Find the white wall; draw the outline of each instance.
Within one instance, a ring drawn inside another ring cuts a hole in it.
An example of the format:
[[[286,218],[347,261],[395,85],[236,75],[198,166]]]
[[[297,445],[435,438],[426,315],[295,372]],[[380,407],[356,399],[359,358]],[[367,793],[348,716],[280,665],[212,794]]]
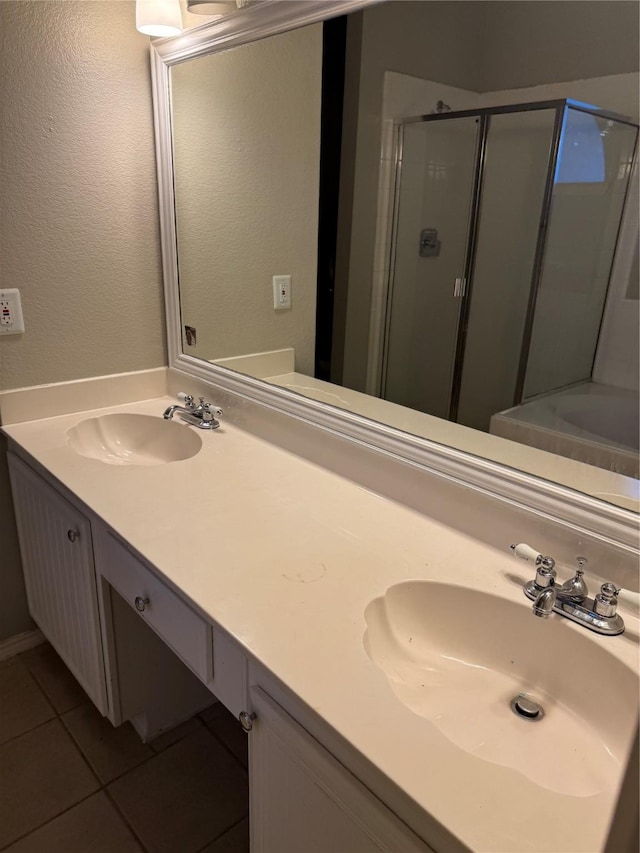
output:
[[[149,40],[135,31],[135,2],[112,0],[17,2],[0,1],[0,149],[1,153],[0,234],[0,283],[21,290],[26,328],[24,336],[0,338],[0,387],[5,389],[160,366],[166,363],[148,47]],[[0,640],[29,628],[8,480],[4,459],[5,443],[0,440]]]
[[[173,67],[172,72],[173,136],[182,322],[197,328],[197,346],[183,348],[190,354],[210,360],[293,347],[298,372],[314,373],[322,54],[322,26],[318,24]],[[273,305],[272,275],[292,274],[292,309],[275,311]]]

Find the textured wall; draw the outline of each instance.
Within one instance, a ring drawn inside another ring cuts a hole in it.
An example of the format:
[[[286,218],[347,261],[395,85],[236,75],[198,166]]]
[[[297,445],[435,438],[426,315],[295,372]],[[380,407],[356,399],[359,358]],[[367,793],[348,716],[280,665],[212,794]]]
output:
[[[209,360],[290,347],[295,348],[296,370],[312,374],[314,370],[322,40],[322,25],[315,25],[183,64],[172,69],[173,122],[178,243],[182,321],[197,328],[197,345],[184,351]],[[276,312],[273,307],[272,275],[292,274],[292,308]]]
[[[2,120],[2,254],[0,272],[3,285],[21,287],[27,334],[2,340],[1,388],[9,388],[158,366],[164,363],[162,297],[147,38],[135,32],[134,2],[10,2],[0,3],[2,38],[2,85],[0,93]]]
[[[0,1],[0,157],[0,284],[21,289],[27,334],[0,339],[0,386],[4,389],[158,366],[166,363],[148,52],[148,39],[135,31],[135,3],[124,0],[21,2]],[[17,553],[6,468],[0,464],[0,588],[0,639],[29,628]]]

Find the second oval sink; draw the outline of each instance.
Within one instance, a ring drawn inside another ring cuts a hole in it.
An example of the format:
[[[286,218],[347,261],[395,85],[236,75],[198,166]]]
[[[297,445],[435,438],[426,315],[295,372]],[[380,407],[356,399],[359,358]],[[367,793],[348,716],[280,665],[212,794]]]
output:
[[[69,446],[80,455],[110,464],[148,466],[159,465],[191,458],[201,449],[202,439],[192,428],[160,417],[130,413],[104,415],[84,420],[67,431],[67,439]]]
[[[545,620],[533,618],[528,601],[517,603],[482,591],[430,581],[409,581],[390,587],[385,595],[372,601],[365,610],[366,630],[363,643],[370,658],[384,672],[397,699],[413,712],[429,720],[454,745],[477,758],[514,769],[539,786],[570,796],[584,797],[615,788],[619,782],[636,721],[638,680],[636,674],[606,650],[606,643],[629,641],[614,637],[604,639],[555,618]],[[541,705],[544,714],[529,719],[526,710],[532,703]],[[514,712],[512,701],[526,709],[524,715]]]

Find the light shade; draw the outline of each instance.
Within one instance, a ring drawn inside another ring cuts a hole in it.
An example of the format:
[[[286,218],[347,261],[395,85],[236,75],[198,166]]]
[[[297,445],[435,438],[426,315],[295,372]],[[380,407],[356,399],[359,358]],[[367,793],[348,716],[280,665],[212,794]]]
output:
[[[177,35],[182,32],[182,20],[179,0],[136,0],[136,29],[145,35],[157,37],[163,37]]]
[[[218,3],[211,0],[187,0],[187,11],[190,13],[204,15],[212,17],[223,17],[238,9],[235,0],[218,0]]]

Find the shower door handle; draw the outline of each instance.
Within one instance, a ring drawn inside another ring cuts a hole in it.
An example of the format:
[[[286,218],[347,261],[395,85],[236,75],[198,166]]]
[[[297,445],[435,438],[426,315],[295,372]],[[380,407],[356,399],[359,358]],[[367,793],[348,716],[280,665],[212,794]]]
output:
[[[453,294],[454,298],[461,298],[465,295],[466,291],[466,278],[460,277],[455,279],[454,283]]]

